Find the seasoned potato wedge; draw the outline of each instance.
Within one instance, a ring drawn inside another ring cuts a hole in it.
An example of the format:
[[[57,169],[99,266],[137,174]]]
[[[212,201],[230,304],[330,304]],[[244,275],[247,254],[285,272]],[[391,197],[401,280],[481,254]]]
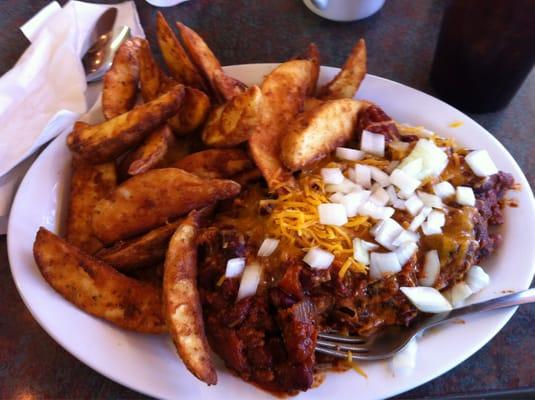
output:
[[[194,31],[178,21],[177,25],[185,45],[194,63],[202,72],[206,78],[215,94],[223,101],[227,101],[244,91],[246,87],[243,83],[225,74],[221,67],[220,63],[203,39]]]
[[[202,138],[205,144],[214,147],[233,147],[247,140],[250,136],[254,128],[259,122],[262,99],[262,92],[258,86],[252,86],[244,92],[236,96],[226,103],[214,109],[211,114],[202,132]]]
[[[67,144],[70,149],[86,160],[93,163],[100,163],[113,160],[129,148],[139,143],[152,131],[163,123],[178,111],[181,105],[185,90],[183,85],[178,85],[151,102],[138,106],[132,110],[100,124],[89,126],[83,126],[70,133],[67,139]]]
[[[150,333],[162,333],[167,331],[162,313],[162,301],[161,292],[154,286],[140,282],[125,276],[118,272],[112,267],[84,253],[74,246],[44,228],[40,228],[37,234],[33,250],[36,262],[44,278],[58,293],[84,311],[88,313],[107,320],[123,328],[139,332]]]
[[[144,39],[140,39],[140,47],[138,53],[139,75],[139,83],[142,97],[145,102],[152,101],[158,96],[162,82],[163,74],[160,68],[156,63],[151,52],[149,42]]]
[[[276,190],[282,184],[293,185],[294,181],[291,174],[282,163],[280,159],[281,141],[287,129],[287,125],[302,108],[306,92],[311,81],[311,75],[313,71],[313,64],[308,60],[292,60],[282,64],[272,71],[264,80],[261,86],[263,97],[261,119],[249,140],[249,147],[254,160],[267,182],[270,190]]]
[[[180,136],[186,135],[201,127],[205,121],[209,113],[210,107],[210,99],[204,92],[190,87],[186,87],[184,99],[178,113],[168,120],[168,123],[175,135]]]
[[[236,174],[241,173],[252,168],[253,164],[244,151],[237,149],[210,149],[191,154],[173,164],[173,167],[179,168],[204,178],[229,178]]]
[[[330,100],[309,111],[298,115],[288,126],[288,132],[283,139],[281,149],[281,158],[285,166],[293,171],[301,169],[322,158],[350,139],[356,131],[359,111],[363,108],[365,103],[351,99],[339,99],[337,100]]]
[[[324,100],[320,100],[316,98],[312,97],[307,97],[304,102],[303,111],[304,112],[306,112],[324,103],[325,102]]]
[[[157,165],[165,156],[168,148],[168,144],[172,137],[172,133],[168,125],[164,124],[149,135],[138,148],[127,156],[130,161],[128,171],[128,175],[136,175],[147,171]]]
[[[132,38],[125,41],[118,49],[114,57],[112,65],[104,76],[102,94],[102,108],[105,119],[111,119],[132,109],[135,104],[138,84],[139,80],[139,72],[138,55],[142,39],[136,38]]]
[[[105,243],[111,243],[138,235],[180,216],[194,209],[203,207],[219,200],[235,197],[240,191],[240,185],[230,180],[205,179],[176,168],[151,169],[145,173],[134,176],[123,183],[106,199],[102,200],[96,205],[93,215],[93,229],[97,237]]]
[[[311,80],[307,92],[307,96],[314,96],[316,90],[320,69],[321,64],[320,55],[319,49],[315,43],[310,43],[307,47],[306,51],[295,59],[304,59],[308,60],[312,62],[313,67],[311,75]]]
[[[199,379],[210,385],[217,384],[217,376],[214,364],[211,358],[209,345],[206,337],[199,294],[197,287],[197,239],[199,231],[198,212],[192,211],[188,217],[178,228],[171,239],[167,253],[164,266],[163,294],[164,312],[168,328],[178,353],[189,371]]]
[[[364,39],[360,39],[354,47],[351,52],[341,70],[333,80],[320,89],[319,97],[322,99],[330,99],[353,98],[366,74],[366,64],[367,60],[366,53],[366,47]]]
[[[66,237],[67,241],[89,254],[93,254],[103,247],[102,243],[94,236],[91,221],[93,210],[98,201],[107,196],[115,187],[117,183],[117,176],[114,162],[96,165],[90,164],[75,156],[72,161],[72,169],[69,208],[67,220]]]
[[[127,271],[150,266],[164,260],[170,238],[183,220],[180,220],[175,222],[161,226],[139,237],[124,242],[120,242],[109,248],[102,249],[95,256],[121,271]]]
[[[205,84],[199,72],[190,59],[172,29],[167,22],[161,12],[157,12],[156,33],[159,46],[164,60],[172,77],[178,82],[201,90],[205,90]]]

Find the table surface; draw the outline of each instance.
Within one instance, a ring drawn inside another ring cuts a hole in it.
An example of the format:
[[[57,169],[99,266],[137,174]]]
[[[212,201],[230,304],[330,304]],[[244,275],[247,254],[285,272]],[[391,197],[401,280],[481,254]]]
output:
[[[180,20],[198,31],[205,39],[224,65],[261,62],[279,62],[294,56],[311,41],[316,42],[321,50],[323,65],[340,66],[356,39],[364,36],[369,50],[368,67],[369,72],[433,94],[428,80],[429,72],[445,2],[389,0],[379,13],[365,20],[349,23],[334,23],[315,16],[298,0],[192,0],[179,6],[161,10],[169,20]],[[0,399],[65,398],[146,398],[105,378],[80,362],[55,343],[40,327],[25,307],[11,278],[7,254],[5,237],[0,237],[0,376]],[[445,396],[462,393],[482,393],[494,390],[535,388],[535,337],[532,333],[535,320],[535,304],[521,307],[503,330],[489,343],[465,362],[437,379],[399,396],[400,399]],[[533,128],[535,121],[535,71],[531,72],[511,104],[504,111],[471,116],[496,136],[514,156],[533,187],[535,176],[535,139]],[[4,0],[0,4],[0,75],[10,69],[27,46],[27,41],[17,28],[50,1],[34,0],[27,2]],[[157,9],[142,1],[136,1],[141,21],[156,53],[154,24]]]

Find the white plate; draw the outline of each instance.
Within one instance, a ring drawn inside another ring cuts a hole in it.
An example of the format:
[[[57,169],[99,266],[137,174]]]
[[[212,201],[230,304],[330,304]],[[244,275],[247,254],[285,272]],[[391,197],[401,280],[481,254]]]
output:
[[[21,185],[13,205],[8,231],[8,253],[13,276],[24,302],[41,326],[64,348],[84,363],[111,379],[140,392],[159,398],[208,399],[237,398],[273,399],[271,395],[241,381],[219,365],[219,384],[210,388],[191,377],[175,353],[167,336],[149,336],[128,332],[84,313],[55,293],[42,278],[32,257],[32,246],[38,227],[42,225],[57,232],[68,174],[70,158],[63,135],[51,143],[32,166]],[[535,264],[535,202],[527,180],[512,157],[499,142],[484,129],[465,115],[444,103],[421,92],[388,80],[368,75],[364,81],[358,95],[362,98],[374,101],[396,120],[424,126],[444,136],[452,136],[467,147],[488,150],[500,170],[510,172],[522,186],[522,190],[514,195],[520,206],[506,209],[506,223],[500,228],[505,237],[499,252],[483,264],[491,276],[491,285],[471,300],[476,301],[501,295],[504,290],[520,290],[528,288],[534,274]],[[473,354],[491,339],[513,315],[514,309],[509,309],[469,318],[466,324],[451,324],[426,335],[420,342],[416,368],[410,376],[394,377],[386,362],[362,363],[368,375],[367,380],[352,371],[341,373],[329,373],[321,386],[299,395],[299,399],[354,399],[357,392],[359,399],[388,397],[423,384],[449,370]],[[257,83],[276,65],[270,63],[226,67],[227,72],[248,84]],[[339,69],[323,67],[320,80],[324,82],[333,77]],[[455,129],[447,126],[454,121],[462,121],[463,125]]]

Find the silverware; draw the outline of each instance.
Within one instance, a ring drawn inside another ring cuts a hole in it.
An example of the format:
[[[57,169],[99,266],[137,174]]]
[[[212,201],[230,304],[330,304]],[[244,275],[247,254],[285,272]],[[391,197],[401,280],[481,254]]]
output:
[[[112,7],[102,14],[97,21],[89,39],[90,47],[82,58],[82,62],[86,75],[87,82],[91,82],[100,80],[111,66],[115,52],[124,41],[130,37],[130,28],[127,26],[123,26],[117,29],[113,30],[117,15],[117,8]]]
[[[335,332],[319,333],[315,351],[333,356],[347,359],[350,351],[354,360],[378,360],[392,357],[406,346],[413,337],[431,327],[475,313],[510,307],[535,302],[535,288],[523,291],[482,302],[473,304],[447,312],[431,315],[418,321],[413,325],[406,327],[392,326],[384,329],[369,337],[345,336]]]

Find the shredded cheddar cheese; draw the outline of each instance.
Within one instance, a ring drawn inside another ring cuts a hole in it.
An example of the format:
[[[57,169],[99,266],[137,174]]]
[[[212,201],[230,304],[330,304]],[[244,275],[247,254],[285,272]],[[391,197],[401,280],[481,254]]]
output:
[[[349,269],[355,272],[366,272],[366,267],[353,259],[353,250],[352,239],[366,232],[371,225],[368,217],[360,216],[349,218],[348,223],[342,227],[320,224],[317,208],[319,204],[330,203],[324,188],[324,183],[319,175],[304,175],[298,181],[300,190],[293,189],[273,200],[261,200],[261,206],[270,206],[272,210],[267,222],[267,232],[270,236],[278,238],[305,251],[315,247],[319,247],[334,254],[336,262],[341,263],[340,276],[344,276]]]
[[[351,351],[348,351],[347,354],[347,362],[348,366],[358,373],[360,375],[364,377],[364,378],[368,378],[368,376],[362,368],[354,361],[353,360]]]

